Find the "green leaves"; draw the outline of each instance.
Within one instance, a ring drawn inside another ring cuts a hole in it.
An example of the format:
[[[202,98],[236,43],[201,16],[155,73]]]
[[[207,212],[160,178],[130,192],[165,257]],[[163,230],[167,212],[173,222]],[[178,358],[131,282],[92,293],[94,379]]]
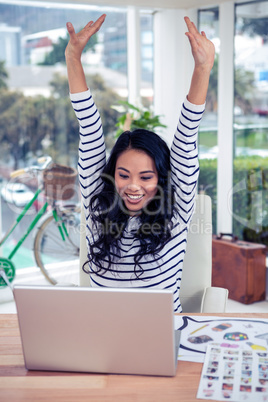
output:
[[[0,61],[0,88],[3,89],[7,89],[7,84],[6,82],[8,77],[8,73],[6,68],[5,65],[5,61]]]
[[[116,139],[120,135],[126,130],[145,129],[150,131],[154,131],[157,128],[161,127],[166,129],[166,125],[162,124],[160,120],[161,116],[157,115],[154,116],[149,110],[144,108],[140,108],[132,104],[127,101],[118,101],[119,106],[112,106],[112,108],[123,114],[118,117],[116,125],[118,128],[116,132]]]

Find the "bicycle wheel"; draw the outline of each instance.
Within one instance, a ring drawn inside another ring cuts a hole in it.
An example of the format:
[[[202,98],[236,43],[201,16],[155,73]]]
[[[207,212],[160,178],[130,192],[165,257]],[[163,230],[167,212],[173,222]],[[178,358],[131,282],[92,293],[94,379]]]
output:
[[[37,266],[39,267],[46,278],[52,285],[61,284],[79,285],[79,259],[80,237],[80,209],[74,206],[70,206],[58,211],[59,216],[61,221],[64,223],[68,233],[68,236],[64,236],[66,240],[63,240],[57,224],[51,212],[46,215],[37,228],[36,234],[34,240],[34,254]]]
[[[9,258],[0,257],[0,287],[3,287],[8,286],[8,282],[10,283],[14,280],[15,276],[15,267],[11,260],[7,259]]]

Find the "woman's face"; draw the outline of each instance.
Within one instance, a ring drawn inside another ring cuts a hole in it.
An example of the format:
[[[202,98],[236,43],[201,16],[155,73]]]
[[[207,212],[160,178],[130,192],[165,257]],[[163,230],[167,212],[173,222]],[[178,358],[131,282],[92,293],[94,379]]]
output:
[[[156,195],[158,188],[157,186],[158,182],[158,174],[153,159],[143,151],[132,149],[130,149],[123,152],[117,159],[115,170],[115,182],[116,190],[124,201],[125,207],[127,208],[131,215],[134,215],[147,205],[152,198]]]

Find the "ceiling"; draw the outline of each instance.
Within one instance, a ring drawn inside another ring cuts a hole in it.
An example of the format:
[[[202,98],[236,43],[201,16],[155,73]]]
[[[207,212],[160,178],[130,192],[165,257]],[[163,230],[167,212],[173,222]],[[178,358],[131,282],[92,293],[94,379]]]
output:
[[[212,4],[214,5],[218,3],[226,0],[196,0],[92,0],[94,5],[95,4],[119,5],[124,6],[128,5],[141,7],[160,8],[191,8],[200,7],[208,4]],[[91,0],[82,0],[83,3],[89,3]],[[76,2],[81,2],[80,0]]]
[[[94,6],[98,5],[107,6],[121,6],[125,7],[129,5],[130,6],[135,6],[145,8],[152,8],[156,9],[163,8],[173,8],[182,9],[199,8],[209,6],[215,6],[230,0],[71,0],[55,0],[57,1],[49,0],[45,0],[54,3],[72,3],[85,4]],[[239,0],[236,3],[244,1],[243,0]],[[35,2],[40,1],[42,2],[42,0],[35,0]]]

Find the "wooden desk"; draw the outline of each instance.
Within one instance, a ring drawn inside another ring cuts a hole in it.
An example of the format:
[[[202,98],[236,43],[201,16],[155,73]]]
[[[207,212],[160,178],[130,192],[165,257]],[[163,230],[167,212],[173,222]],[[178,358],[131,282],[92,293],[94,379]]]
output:
[[[57,401],[65,402],[70,401],[77,402],[81,401],[118,402],[139,401],[150,402],[195,401],[203,364],[179,361],[176,376],[172,378],[166,377],[133,376],[127,375],[114,375],[92,374],[28,371],[24,368],[24,363],[17,318],[17,314],[0,314],[0,402],[16,402],[25,401],[29,402],[48,401],[52,402]],[[243,317],[268,318],[268,314],[227,314],[221,314],[230,317]]]

